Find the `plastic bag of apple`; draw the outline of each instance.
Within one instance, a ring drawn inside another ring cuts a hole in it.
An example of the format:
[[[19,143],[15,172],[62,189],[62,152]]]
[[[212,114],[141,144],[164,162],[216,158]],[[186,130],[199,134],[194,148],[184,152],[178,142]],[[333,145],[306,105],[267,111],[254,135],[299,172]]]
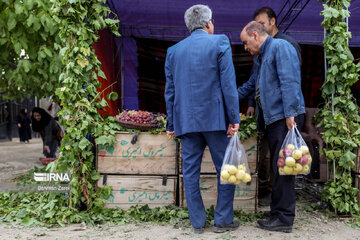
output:
[[[279,172],[279,175],[296,175],[301,174],[305,175],[309,174],[311,167],[311,163],[312,159],[310,154],[309,149],[297,128],[292,128],[287,134],[282,145],[277,163]]]
[[[251,181],[251,177],[249,169],[245,150],[236,132],[232,137],[226,149],[224,157],[223,164],[221,168],[220,178],[221,184],[232,184],[237,185],[243,182],[247,183]]]

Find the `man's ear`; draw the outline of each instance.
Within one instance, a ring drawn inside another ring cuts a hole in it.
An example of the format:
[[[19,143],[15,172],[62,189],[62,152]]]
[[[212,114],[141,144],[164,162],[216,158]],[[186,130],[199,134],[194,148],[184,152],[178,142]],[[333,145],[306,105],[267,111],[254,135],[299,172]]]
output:
[[[257,41],[259,38],[259,36],[258,32],[254,31],[253,30],[252,35],[255,41]]]
[[[274,17],[270,19],[270,25],[272,26],[276,24],[275,19]]]
[[[208,21],[206,25],[206,28],[209,29],[210,29],[210,21]]]

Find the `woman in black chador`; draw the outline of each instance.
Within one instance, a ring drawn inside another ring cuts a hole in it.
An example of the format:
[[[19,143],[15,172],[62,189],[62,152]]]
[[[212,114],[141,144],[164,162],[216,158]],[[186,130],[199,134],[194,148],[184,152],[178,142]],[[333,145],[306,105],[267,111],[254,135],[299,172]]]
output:
[[[43,109],[41,108],[35,107],[32,111],[32,127],[33,131],[38,132],[39,132],[42,138],[43,142],[43,152],[46,158],[56,158],[55,154],[57,149],[60,144],[60,142],[57,138],[57,134],[60,128],[56,121]]]
[[[18,128],[20,140],[20,142],[27,143],[29,142],[29,139],[31,139],[31,120],[28,115],[27,113],[27,109],[21,109],[17,117],[16,118],[16,123]]]

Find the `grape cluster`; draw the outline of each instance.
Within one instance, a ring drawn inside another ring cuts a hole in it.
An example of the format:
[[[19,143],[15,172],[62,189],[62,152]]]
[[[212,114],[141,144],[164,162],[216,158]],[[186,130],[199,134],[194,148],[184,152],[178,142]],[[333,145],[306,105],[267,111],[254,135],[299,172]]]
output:
[[[157,115],[154,114],[150,112],[140,110],[138,111],[133,110],[127,111],[126,110],[121,113],[120,120],[128,122],[130,122],[142,124],[158,124]]]

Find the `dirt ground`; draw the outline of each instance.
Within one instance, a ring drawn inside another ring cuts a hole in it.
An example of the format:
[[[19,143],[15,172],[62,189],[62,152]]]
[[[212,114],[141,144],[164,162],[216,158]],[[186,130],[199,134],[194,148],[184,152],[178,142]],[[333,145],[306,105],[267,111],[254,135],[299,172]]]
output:
[[[0,182],[8,182],[15,176],[23,174],[34,167],[34,166],[41,167],[43,166],[38,158],[43,157],[42,150],[42,142],[41,138],[32,138],[28,144],[20,143],[19,138],[14,138],[12,142],[9,141],[5,142],[0,142]]]
[[[329,219],[317,212],[307,212],[302,209],[303,206],[298,206],[293,232],[287,233],[270,232],[258,228],[256,223],[243,223],[236,231],[219,234],[212,233],[212,227],[207,227],[203,235],[197,235],[193,234],[191,226],[181,229],[176,229],[170,225],[155,225],[150,223],[128,224],[120,226],[111,226],[101,225],[94,227],[89,227],[79,224],[75,224],[65,227],[50,228],[42,227],[33,227],[29,228],[16,225],[4,224],[0,224],[0,240],[12,240],[16,239],[27,240],[49,240],[92,239],[96,240],[105,239],[149,240],[166,240],[201,239],[205,240],[212,239],[223,239],[227,240],[234,239],[261,239],[272,240],[279,239],[334,240],[360,240],[360,230],[350,227],[343,221],[335,219]],[[39,159],[42,155],[42,144],[41,139],[32,139],[30,144],[22,144],[16,139],[11,142],[0,142],[0,182],[7,181],[19,174],[24,173],[35,166],[41,166]]]
[[[40,227],[26,228],[19,226],[13,226],[0,224],[0,239],[4,240],[23,239],[30,240],[47,239],[51,240],[90,239],[98,240],[107,239],[148,240],[167,240],[204,239],[202,240],[223,239],[227,240],[234,239],[261,239],[272,240],[279,239],[283,240],[292,239],[321,240],[360,240],[360,231],[349,226],[342,221],[329,219],[315,213],[310,213],[303,211],[298,211],[294,226],[293,233],[282,233],[265,231],[257,227],[255,223],[244,223],[235,231],[219,234],[213,233],[211,227],[206,228],[204,234],[198,235],[194,234],[191,228],[176,229],[169,225],[155,225],[148,223],[132,224],[128,224],[121,226],[106,226],[102,225],[94,227],[87,227],[80,224],[76,224],[61,228],[48,228]]]

